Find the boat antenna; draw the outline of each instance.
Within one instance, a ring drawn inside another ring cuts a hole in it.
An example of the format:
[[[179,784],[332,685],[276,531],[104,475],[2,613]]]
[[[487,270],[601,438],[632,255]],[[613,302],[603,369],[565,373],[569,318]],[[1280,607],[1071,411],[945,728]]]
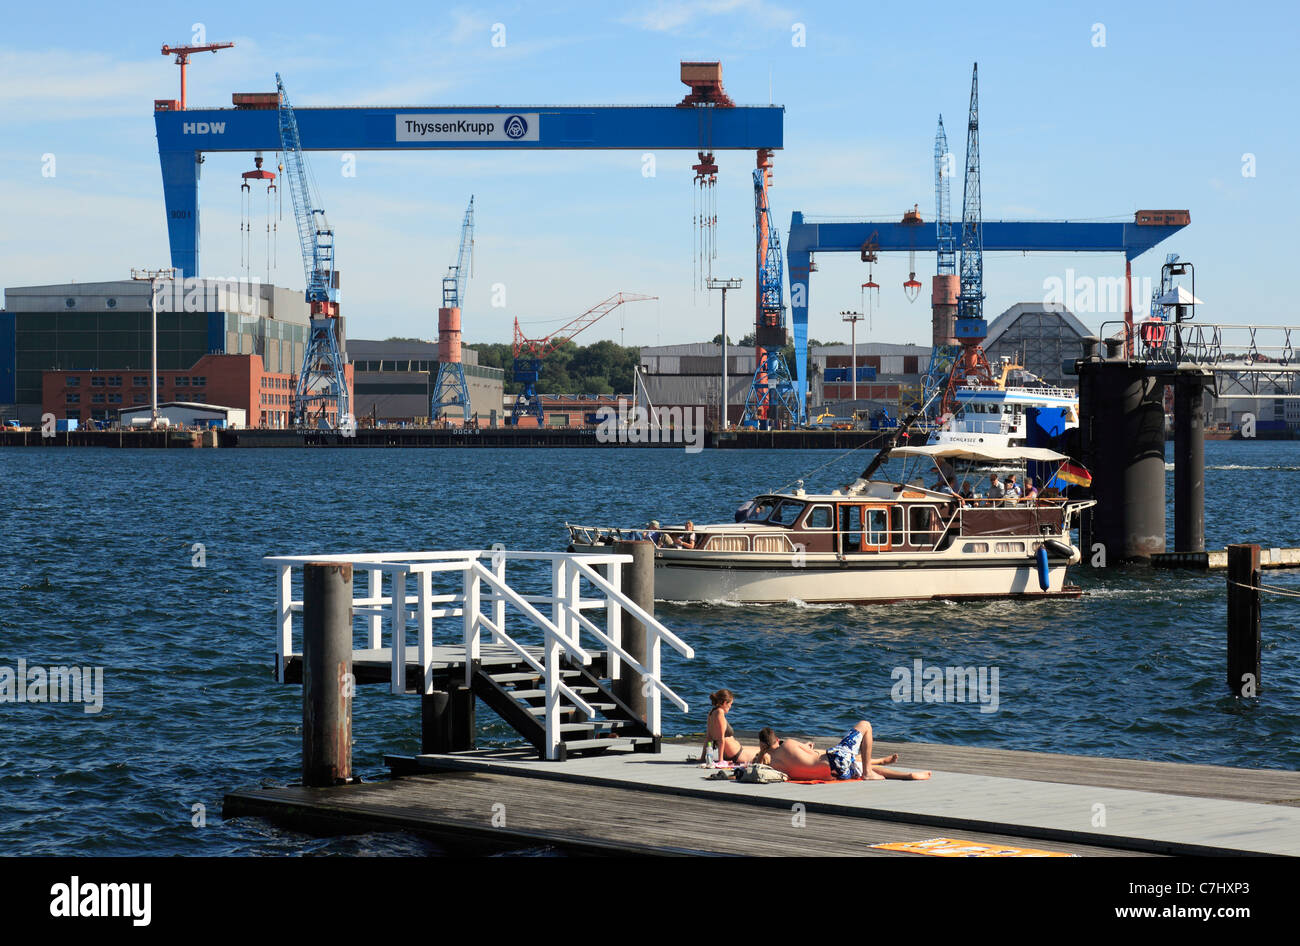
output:
[[[929,405],[938,394],[937,389],[924,404],[915,410],[902,421],[860,476],[859,480],[868,481],[876,471],[888,458],[890,453],[911,426],[919,417],[923,416]]]

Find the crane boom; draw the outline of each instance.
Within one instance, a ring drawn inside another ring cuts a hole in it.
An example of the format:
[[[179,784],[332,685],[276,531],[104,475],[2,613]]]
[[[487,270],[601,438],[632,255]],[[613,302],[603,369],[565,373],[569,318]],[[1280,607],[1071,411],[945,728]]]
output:
[[[443,279],[443,306],[447,308],[459,308],[464,294],[468,276],[467,255],[472,266],[474,219],[474,198],[472,194],[464,217],[461,231],[457,262],[449,268],[447,275]]]
[[[515,321],[514,346],[514,356],[518,357],[525,352],[536,358],[543,358],[563,343],[571,339],[625,302],[656,300],[658,297],[636,293],[619,292],[599,303],[542,339],[528,339],[521,332],[517,317]]]
[[[938,121],[934,152],[936,198],[937,274],[944,275],[956,274],[956,258],[953,240],[950,201],[950,183],[951,169],[947,166],[951,158],[941,115]]]
[[[334,287],[333,231],[329,226],[324,210],[314,206],[316,202],[311,188],[295,115],[280,75],[276,73],[276,80],[279,103],[279,132],[286,168],[304,265],[307,301],[316,309],[316,303],[337,302],[337,291]]]

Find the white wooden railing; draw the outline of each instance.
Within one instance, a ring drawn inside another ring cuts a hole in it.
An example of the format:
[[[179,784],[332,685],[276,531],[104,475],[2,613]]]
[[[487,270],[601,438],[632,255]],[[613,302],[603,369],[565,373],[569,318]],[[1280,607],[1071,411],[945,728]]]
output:
[[[546,695],[544,719],[548,759],[559,757],[561,696],[592,717],[596,711],[562,680],[561,655],[586,666],[597,651],[607,652],[609,677],[616,681],[629,674],[639,677],[646,700],[646,723],[652,734],[661,736],[662,702],[665,698],[685,713],[690,706],[661,679],[661,648],[664,642],[689,660],[694,650],[621,591],[621,566],[633,557],[610,553],[562,553],[496,550],[363,554],[269,556],[264,560],[277,569],[276,674],[284,683],[288,659],[300,655],[301,597],[295,597],[294,569],[311,562],[348,563],[354,567],[353,617],[365,620],[364,646],[353,651],[391,649],[391,692],[406,694],[407,651],[412,622],[417,632],[416,653],[424,693],[433,692],[435,644],[463,649],[466,685],[471,685],[475,662],[481,658],[482,632],[488,633],[488,643],[504,647],[541,677]],[[524,593],[511,582],[507,566],[528,562],[550,564],[550,582],[546,593]],[[622,647],[622,615],[625,610],[645,626],[646,660],[638,660]],[[460,575],[454,590],[434,593],[435,578]],[[435,636],[435,622],[449,620],[452,626]],[[507,608],[512,608],[518,628],[507,626]],[[603,612],[603,626],[584,612]],[[364,591],[358,594],[355,585],[364,582]],[[539,638],[541,645],[522,642]],[[583,582],[590,591],[583,598]]]

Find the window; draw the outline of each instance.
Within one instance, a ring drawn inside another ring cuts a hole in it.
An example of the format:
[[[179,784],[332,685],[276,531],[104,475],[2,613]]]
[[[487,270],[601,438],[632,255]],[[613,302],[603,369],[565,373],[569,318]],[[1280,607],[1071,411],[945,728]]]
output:
[[[773,510],[775,503],[769,499],[765,499],[755,503],[749,512],[747,517],[748,521],[761,521],[766,520]]]
[[[886,508],[871,508],[866,511],[864,546],[882,547],[889,545],[888,522],[888,512]]]
[[[108,403],[115,404],[122,404],[122,395],[119,393],[110,393],[108,396]]]
[[[108,386],[113,387],[122,387],[122,376],[110,376],[107,380]]]
[[[100,387],[105,387],[105,378],[101,376],[91,376],[91,386]]]
[[[939,538],[940,522],[937,512],[933,506],[927,505],[920,505],[909,508],[909,522],[910,544],[916,546],[933,547]]]
[[[78,376],[71,376],[66,379],[66,387],[79,387],[82,379]]]
[[[1025,554],[1025,545],[1021,542],[996,542],[994,548],[995,553],[1002,554]]]
[[[149,382],[148,376],[140,375],[138,376],[133,376],[133,386],[140,387],[147,387]]]
[[[105,403],[105,395],[102,393],[93,393],[92,396],[92,403]]]
[[[787,500],[781,502],[771,517],[770,522],[787,527],[792,527],[805,507],[805,503]]]
[[[895,546],[902,546],[904,542],[903,526],[904,522],[903,507],[900,505],[895,505],[891,507],[892,526],[891,539],[891,544]]]
[[[204,387],[206,384],[206,376],[196,376],[190,379],[191,385],[197,387]]]
[[[175,385],[179,387],[182,386],[188,386],[190,382],[190,378],[187,376],[177,376],[174,380]]]
[[[963,544],[963,553],[986,553],[990,550],[987,542],[969,542]]]
[[[141,404],[146,403],[147,399],[147,395],[137,393],[133,395],[133,403],[137,404]]]
[[[831,507],[827,505],[817,505],[811,509],[805,521],[805,528],[812,529],[828,529],[832,527],[832,514]]]
[[[80,393],[70,392],[66,396],[66,403],[71,404],[80,403]]]

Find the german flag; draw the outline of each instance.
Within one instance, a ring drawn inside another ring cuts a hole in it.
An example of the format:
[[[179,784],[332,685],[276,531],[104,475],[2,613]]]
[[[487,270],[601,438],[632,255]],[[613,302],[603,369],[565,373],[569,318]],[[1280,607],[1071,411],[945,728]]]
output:
[[[1066,461],[1061,465],[1056,474],[1056,478],[1081,487],[1087,487],[1091,484],[1092,478],[1088,470],[1081,465]]]

